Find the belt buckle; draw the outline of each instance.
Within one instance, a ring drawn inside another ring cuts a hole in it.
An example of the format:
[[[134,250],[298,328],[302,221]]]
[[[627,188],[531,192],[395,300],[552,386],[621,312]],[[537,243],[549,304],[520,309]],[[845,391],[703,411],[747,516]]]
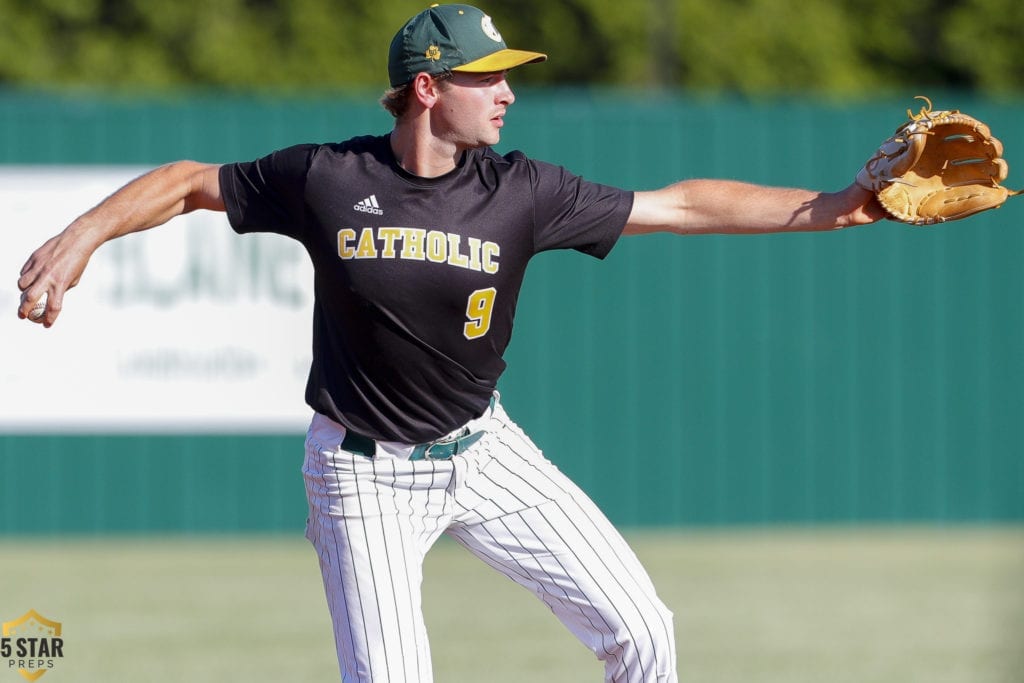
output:
[[[457,435],[449,439],[436,441],[425,445],[423,452],[423,460],[449,460],[458,453],[461,440],[468,436],[469,432],[468,428],[463,428]],[[437,456],[431,454],[434,449],[438,449],[440,452]]]
[[[452,442],[433,443],[425,447],[423,453],[423,460],[431,461],[450,460],[455,453],[457,448],[457,441]],[[437,456],[431,454],[435,448],[440,448],[445,451]],[[456,447],[454,450],[452,446]]]

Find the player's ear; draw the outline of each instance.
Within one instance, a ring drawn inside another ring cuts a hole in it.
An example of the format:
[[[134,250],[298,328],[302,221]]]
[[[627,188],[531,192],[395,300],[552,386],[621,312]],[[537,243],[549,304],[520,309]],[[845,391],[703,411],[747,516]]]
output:
[[[415,98],[425,108],[430,109],[437,103],[441,89],[437,81],[429,74],[422,72],[417,74],[411,84]]]

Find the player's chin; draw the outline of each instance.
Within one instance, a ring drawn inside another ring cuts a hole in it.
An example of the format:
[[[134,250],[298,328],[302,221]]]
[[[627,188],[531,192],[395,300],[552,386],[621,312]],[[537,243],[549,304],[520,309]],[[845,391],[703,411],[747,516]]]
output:
[[[497,117],[490,120],[491,127],[488,131],[487,137],[492,138],[487,144],[495,144],[500,139],[501,131],[504,126],[504,122],[501,117]]]
[[[500,134],[496,131],[490,134],[482,135],[472,144],[468,145],[469,147],[480,148],[496,145],[500,140]]]
[[[496,126],[482,127],[474,131],[472,135],[466,135],[463,141],[463,145],[468,148],[479,148],[496,145],[500,139],[500,128]]]

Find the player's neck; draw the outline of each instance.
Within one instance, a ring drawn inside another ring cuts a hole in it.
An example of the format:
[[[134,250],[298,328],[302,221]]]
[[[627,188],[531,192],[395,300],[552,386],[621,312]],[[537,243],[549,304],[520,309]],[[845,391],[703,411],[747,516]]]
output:
[[[390,136],[390,145],[397,162],[404,170],[419,177],[430,178],[441,176],[453,170],[461,160],[464,150],[452,143],[435,137],[425,130],[421,130],[416,121],[404,121],[396,124]]]

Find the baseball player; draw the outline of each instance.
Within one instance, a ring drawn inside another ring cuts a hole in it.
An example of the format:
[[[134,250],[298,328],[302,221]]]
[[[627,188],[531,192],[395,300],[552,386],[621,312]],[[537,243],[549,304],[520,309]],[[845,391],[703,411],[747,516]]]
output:
[[[33,252],[20,274],[23,319],[44,292],[48,298],[42,324],[55,323],[67,289],[77,284],[92,251],[111,238],[153,227],[194,209],[224,211],[237,233],[276,232],[302,242],[314,265],[313,357],[305,398],[313,411],[303,467],[309,506],[306,534],[318,553],[343,681],[430,681],[433,673],[420,596],[423,558],[442,533],[452,537],[484,562],[534,593],[604,663],[606,680],[638,683],[677,680],[672,618],[634,554],[594,503],[553,465],[507,414],[496,391],[525,269],[534,254],[566,248],[603,259],[622,236],[668,230],[679,234],[825,230],[872,222],[882,216],[873,194],[855,184],[837,193],[771,188],[727,181],[687,180],[656,191],[634,192],[589,182],[566,170],[514,152],[501,156],[493,150],[515,97],[507,79],[509,69],[546,60],[545,54],[509,49],[489,16],[471,5],[432,6],[412,18],[396,33],[389,50],[390,87],[381,102],[396,118],[391,133],[286,148],[254,161],[217,165],[183,161],[163,166],[126,185]]]

